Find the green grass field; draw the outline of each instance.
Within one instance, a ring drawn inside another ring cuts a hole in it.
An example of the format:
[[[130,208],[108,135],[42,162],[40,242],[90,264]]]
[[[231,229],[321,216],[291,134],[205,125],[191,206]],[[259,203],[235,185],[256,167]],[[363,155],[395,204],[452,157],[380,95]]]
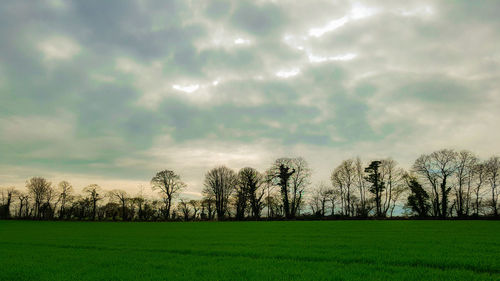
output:
[[[0,221],[0,280],[251,280],[500,280],[500,221],[299,221],[277,222],[236,222],[152,223],[54,222],[18,221]]]

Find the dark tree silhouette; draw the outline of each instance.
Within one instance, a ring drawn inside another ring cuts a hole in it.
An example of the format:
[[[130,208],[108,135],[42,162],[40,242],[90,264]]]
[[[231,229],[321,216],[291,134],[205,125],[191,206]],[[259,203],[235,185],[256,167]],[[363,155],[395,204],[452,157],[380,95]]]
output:
[[[51,188],[51,183],[44,178],[40,177],[33,177],[26,182],[26,186],[29,192],[34,200],[34,212],[36,218],[41,218],[41,207],[43,203],[46,198],[47,194]]]
[[[385,213],[382,212],[381,196],[385,188],[385,183],[382,181],[381,176],[379,169],[382,161],[372,161],[369,166],[365,168],[365,172],[368,173],[366,180],[372,184],[369,190],[375,196],[376,210],[376,216],[379,217],[385,216]]]
[[[237,218],[238,216],[238,212],[245,211],[248,200],[253,218],[259,218],[263,207],[262,199],[266,190],[260,187],[264,184],[264,177],[254,168],[247,167],[240,170],[238,174],[238,188],[237,193],[240,193],[240,189],[244,195],[244,199],[238,196],[238,203],[237,205],[240,210],[237,210]]]
[[[60,202],[59,217],[61,219],[65,218],[66,212],[66,206],[68,202],[72,200],[73,196],[73,188],[71,184],[69,182],[65,181],[61,181],[58,185],[58,190],[59,196],[58,201]]]
[[[153,190],[159,190],[161,194],[165,197],[165,218],[168,219],[170,218],[170,212],[173,198],[183,189],[187,186],[176,173],[170,170],[164,170],[159,172],[153,177],[151,181],[151,185]]]
[[[99,185],[95,184],[91,184],[83,189],[83,192],[87,194],[88,198],[91,203],[92,207],[92,220],[96,220],[97,210],[97,202],[101,200],[102,200],[102,190]]]
[[[127,193],[126,191],[117,189],[118,190],[112,190],[109,194],[110,198],[117,200],[120,203],[121,207],[121,214],[122,220],[128,220],[127,208],[126,206],[127,202],[131,199]]]
[[[492,209],[492,213],[495,217],[499,215],[498,210],[498,198],[499,194],[498,187],[500,179],[500,157],[494,156],[489,159],[486,163],[487,177],[488,183],[489,181],[491,194],[490,205]]]
[[[416,178],[411,176],[407,176],[406,182],[411,192],[407,199],[407,205],[413,212],[417,214],[418,217],[426,217],[428,214],[431,207],[429,201],[429,196],[427,193],[418,182]]]
[[[232,170],[224,166],[221,166],[214,168],[207,173],[205,177],[204,188],[203,192],[206,198],[214,198],[215,202],[216,211],[218,220],[223,220],[225,216],[228,211],[228,204],[229,198],[238,182],[236,173]]]
[[[457,166],[457,153],[453,150],[445,149],[433,152],[429,155],[422,155],[416,160],[413,166],[414,171],[428,180],[432,188],[433,205],[434,215],[444,218],[448,217],[448,196],[452,188],[448,186],[448,181],[452,175],[456,172]]]

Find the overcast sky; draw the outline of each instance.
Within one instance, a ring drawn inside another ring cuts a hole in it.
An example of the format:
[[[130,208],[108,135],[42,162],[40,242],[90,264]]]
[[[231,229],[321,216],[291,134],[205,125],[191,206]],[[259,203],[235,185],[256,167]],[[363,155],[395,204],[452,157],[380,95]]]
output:
[[[263,171],[278,157],[303,156],[314,170],[314,182],[328,181],[330,172],[343,159],[360,156],[366,161],[389,156],[408,168],[418,155],[442,148],[469,149],[484,157],[500,153],[500,1],[197,1],[16,1],[0,3],[0,185],[24,186],[24,181],[31,176],[43,176],[54,182],[67,178],[78,189],[95,182],[106,189],[122,188],[134,193],[139,185],[149,186],[148,182],[157,170],[173,169],[189,184],[184,196],[196,196],[200,192],[205,171],[222,164],[235,169],[251,166]]]

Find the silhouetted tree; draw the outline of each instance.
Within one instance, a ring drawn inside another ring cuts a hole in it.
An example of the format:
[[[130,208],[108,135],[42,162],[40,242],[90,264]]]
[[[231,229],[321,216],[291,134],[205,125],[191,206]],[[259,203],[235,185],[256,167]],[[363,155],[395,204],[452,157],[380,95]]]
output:
[[[215,203],[216,211],[218,220],[223,220],[225,216],[228,211],[228,204],[229,198],[238,182],[237,174],[232,170],[224,166],[220,166],[210,170],[205,176],[204,186],[203,193],[206,198],[215,198]]]
[[[448,196],[452,188],[448,186],[448,181],[452,175],[456,172],[457,166],[457,154],[454,150],[444,149],[433,152],[429,155],[422,155],[416,160],[413,166],[414,171],[428,180],[432,188],[433,205],[434,215],[446,218],[448,214]]]
[[[286,218],[293,218],[298,214],[303,203],[303,194],[305,189],[310,183],[311,170],[309,168],[307,163],[304,159],[299,157],[300,158],[283,158],[277,159],[267,174],[271,177],[270,181],[274,184],[280,187],[281,194],[284,211]]]
[[[455,209],[458,217],[469,215],[469,210],[471,199],[472,185],[472,181],[474,172],[474,168],[478,161],[478,159],[472,152],[463,150],[465,151],[460,151],[457,155],[457,166],[455,175],[456,177],[456,184],[454,185],[455,197]]]
[[[130,198],[127,192],[123,190],[115,189],[117,190],[114,190],[110,191],[109,196],[113,199],[117,200],[121,206],[121,214],[122,220],[128,220],[127,208],[126,205]]]
[[[184,199],[181,198],[178,204],[177,203],[177,208],[179,212],[179,213],[183,215],[183,219],[184,221],[188,221],[190,218],[190,216],[191,212],[189,202]]]
[[[365,172],[368,173],[366,180],[372,184],[369,190],[375,196],[376,210],[376,216],[379,217],[386,216],[382,212],[381,196],[383,191],[385,190],[385,184],[382,179],[379,169],[382,161],[372,161],[369,166],[365,168]]]
[[[92,207],[92,220],[96,220],[97,210],[97,202],[101,200],[102,200],[102,190],[100,186],[96,184],[91,184],[83,189],[83,192],[87,194],[88,198],[91,203]]]
[[[429,196],[427,193],[418,182],[416,178],[411,176],[407,176],[407,180],[406,181],[411,193],[410,194],[407,199],[407,206],[411,208],[411,210],[415,213],[420,217],[426,217],[430,209]]]
[[[493,211],[492,212],[494,216],[499,216],[498,209],[498,196],[499,192],[497,189],[500,179],[500,157],[496,156],[492,156],[486,163],[487,176],[487,180],[490,184],[491,196],[490,204]]]
[[[348,159],[341,162],[342,163],[333,170],[331,177],[331,182],[333,187],[338,189],[340,194],[341,213],[345,216],[350,216],[354,214],[353,198],[352,189],[355,183],[356,179],[356,167],[352,159]]]
[[[486,180],[488,171],[486,162],[481,162],[477,164],[476,164],[473,169],[473,179],[475,183],[473,190],[475,198],[474,207],[474,214],[475,216],[479,216],[480,212],[480,207],[482,196],[481,198],[482,187],[484,183]]]
[[[69,182],[65,181],[61,181],[58,185],[58,190],[59,196],[58,201],[60,202],[59,217],[60,219],[65,218],[66,205],[73,199],[73,188],[71,184]]]
[[[170,170],[164,170],[159,172],[153,177],[151,181],[151,185],[153,190],[159,190],[165,197],[165,216],[167,220],[170,216],[170,211],[172,204],[173,199],[180,191],[186,187],[186,185],[176,173]]]
[[[40,177],[33,177],[26,182],[26,186],[34,201],[34,214],[36,218],[41,218],[41,214],[40,209],[48,193],[51,188],[51,183],[44,178]]]
[[[10,209],[13,198],[17,193],[16,189],[14,187],[10,187],[10,188],[1,189],[0,192],[1,190],[2,201],[0,205],[0,218],[11,218]]]
[[[252,215],[255,218],[259,218],[263,205],[262,199],[266,190],[260,187],[264,184],[264,179],[262,175],[256,170],[253,168],[247,167],[240,170],[238,174],[238,187],[237,194],[241,192],[245,194],[241,197],[239,196],[238,204],[239,212],[237,209],[237,218],[239,213],[244,212],[246,208],[247,202],[249,203]]]

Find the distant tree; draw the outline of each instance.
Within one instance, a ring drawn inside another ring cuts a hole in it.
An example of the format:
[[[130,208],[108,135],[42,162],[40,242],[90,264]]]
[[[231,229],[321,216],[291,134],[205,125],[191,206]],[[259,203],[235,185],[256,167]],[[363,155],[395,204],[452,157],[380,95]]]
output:
[[[101,193],[103,192],[100,186],[96,184],[91,184],[83,189],[83,192],[87,195],[92,207],[92,220],[96,220],[97,208],[97,202],[103,199],[103,195]]]
[[[381,199],[382,194],[385,189],[385,184],[382,180],[382,177],[380,173],[380,169],[381,161],[372,161],[369,166],[364,169],[367,174],[366,180],[372,184],[369,190],[375,196],[376,210],[376,217],[382,217],[386,214],[382,212],[382,208]]]
[[[354,177],[354,186],[357,187],[358,193],[358,199],[357,216],[364,217],[368,216],[370,210],[368,193],[369,191],[368,189],[369,183],[367,183],[365,176],[365,171],[363,167],[363,163],[358,156],[354,161],[355,170]],[[351,200],[355,197],[353,195],[349,200],[352,206],[355,200]],[[351,207],[353,211],[354,208]]]
[[[191,212],[190,205],[188,201],[184,199],[181,198],[178,204],[177,203],[177,208],[180,214],[182,214],[183,217],[181,218],[185,221],[189,221]]]
[[[479,216],[480,212],[481,198],[482,199],[481,195],[482,191],[483,184],[484,184],[488,175],[487,162],[481,162],[474,165],[472,174],[475,185],[473,187],[473,191],[475,199],[474,202],[474,214],[475,216]]]
[[[128,220],[127,208],[127,204],[130,200],[131,199],[127,192],[123,190],[117,189],[110,191],[109,194],[110,198],[111,198],[118,201],[121,207],[121,214],[122,220]]]
[[[498,198],[499,192],[497,188],[499,184],[500,178],[500,157],[496,156],[492,156],[486,163],[487,176],[487,180],[490,184],[491,196],[490,205],[493,211],[493,216],[499,216],[498,209]]]
[[[208,194],[210,195],[204,197],[201,202],[201,213],[200,215],[201,219],[206,219],[211,220],[215,218],[216,210],[215,204],[215,200],[212,194]]]
[[[218,220],[223,220],[228,211],[228,204],[230,196],[234,190],[238,182],[237,174],[232,170],[224,166],[220,166],[210,170],[205,176],[204,186],[203,193],[206,198],[214,198],[217,216]]]
[[[265,191],[262,187],[264,182],[264,177],[254,168],[247,167],[240,170],[238,174],[238,187],[237,194],[241,190],[244,196],[239,197],[238,203],[240,213],[245,211],[247,203],[246,200],[249,203],[252,215],[255,218],[259,218],[263,207],[262,199],[264,195]],[[237,218],[238,216],[238,209],[237,211]]]
[[[284,211],[286,218],[293,218],[298,214],[303,203],[303,194],[305,189],[310,183],[311,171],[307,163],[303,158],[299,157],[300,158],[283,158],[277,159],[267,173],[271,177],[270,181],[274,184],[280,187],[281,194]]]
[[[449,201],[448,196],[452,188],[448,186],[448,181],[456,171],[457,167],[457,154],[454,150],[444,149],[433,152],[429,155],[422,155],[416,160],[413,166],[413,170],[418,174],[427,179],[432,188],[433,210],[434,215],[444,218],[448,217],[448,205]]]
[[[341,213],[345,216],[351,216],[354,214],[353,195],[353,189],[355,182],[357,179],[356,166],[352,159],[348,159],[341,162],[341,164],[334,169],[331,176],[331,180],[332,186],[338,190],[340,194],[340,203]]]
[[[324,217],[326,213],[327,203],[329,201],[331,194],[332,190],[328,188],[325,184],[321,182],[313,189],[309,203],[311,209],[314,215],[322,217]],[[332,207],[334,208],[334,204]]]
[[[14,196],[18,193],[16,189],[14,187],[10,187],[8,188],[0,189],[1,194],[2,198],[1,197],[2,201],[0,205],[0,218],[9,218],[11,217],[10,210],[12,201]]]
[[[190,206],[193,211],[192,219],[196,220],[199,212],[201,208],[201,201],[197,200],[190,200],[189,203]]]
[[[471,201],[472,184],[472,180],[474,172],[474,168],[479,160],[472,152],[464,150],[465,151],[460,151],[457,155],[457,163],[455,177],[456,175],[456,184],[453,186],[456,199],[455,200],[455,208],[457,216],[461,217],[464,216],[469,215],[469,209]]]
[[[66,212],[66,205],[73,200],[73,188],[71,184],[69,182],[65,181],[61,181],[58,185],[58,192],[59,196],[58,201],[60,202],[59,217],[60,219],[65,218]]]
[[[411,208],[411,210],[415,213],[420,217],[426,217],[428,214],[431,207],[429,201],[429,196],[419,183],[415,177],[411,176],[407,176],[406,181],[410,191],[410,194],[407,199],[407,206]]]
[[[28,216],[29,202],[29,194],[27,194],[23,192],[19,192],[17,195],[19,202],[18,217],[22,218]]]
[[[45,197],[46,198],[47,194],[51,188],[51,183],[44,178],[40,177],[33,177],[26,182],[26,186],[28,190],[34,201],[34,214],[36,218],[41,218],[41,207],[44,202]]]
[[[159,172],[153,177],[151,181],[151,185],[153,190],[159,190],[161,194],[165,196],[165,218],[168,219],[170,218],[170,212],[173,198],[184,189],[186,185],[181,179],[179,175],[174,172],[170,170],[164,170]]]
[[[381,180],[384,184],[385,188],[382,193],[381,198],[381,212],[384,217],[390,212],[391,218],[394,209],[399,197],[407,188],[405,182],[404,177],[406,173],[402,168],[398,168],[398,165],[396,161],[390,158],[381,160],[380,168]]]

